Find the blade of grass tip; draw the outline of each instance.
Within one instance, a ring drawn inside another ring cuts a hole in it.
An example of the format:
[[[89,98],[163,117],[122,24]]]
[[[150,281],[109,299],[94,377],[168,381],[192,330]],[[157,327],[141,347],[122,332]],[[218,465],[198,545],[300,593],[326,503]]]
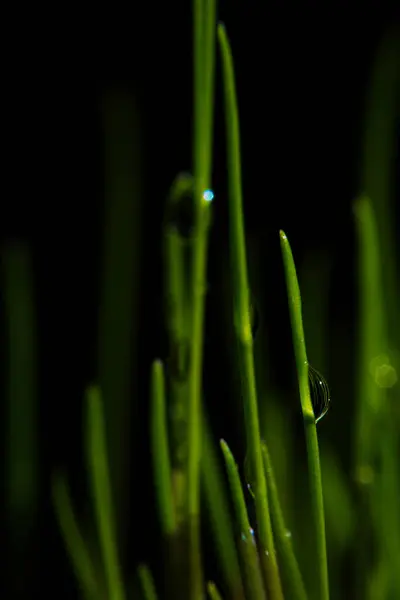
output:
[[[224,577],[229,598],[233,600],[244,600],[244,594],[235,542],[231,517],[223,478],[219,466],[208,422],[203,412],[203,441],[201,471],[204,492],[212,526],[220,567]]]
[[[239,345],[243,374],[243,388],[246,434],[249,456],[255,483],[254,490],[258,532],[263,551],[262,562],[271,600],[283,598],[278,567],[276,559],[268,503],[267,491],[262,460],[253,350],[253,342],[251,326],[243,212],[240,158],[240,144],[239,123],[233,62],[230,46],[224,27],[220,24],[218,28],[218,38],[221,53],[225,103],[229,196],[230,211],[229,215],[230,227],[230,242],[234,296],[234,307],[235,327]]]
[[[173,502],[171,472],[167,427],[165,388],[163,365],[161,361],[157,360],[153,362],[151,380],[151,396],[152,400],[151,415],[151,437],[153,464],[155,479],[156,494],[161,525],[162,533],[166,536],[172,535],[176,530],[176,522]]]
[[[214,582],[208,582],[207,587],[207,591],[210,598],[210,600],[222,600],[222,597],[219,592]]]
[[[98,387],[92,386],[87,389],[87,406],[88,410],[87,433],[87,450],[88,470],[90,474],[90,480],[100,545],[105,573],[105,578],[109,596],[114,600],[125,600],[125,596],[118,558],[115,525],[113,514],[112,497],[110,485],[109,469],[107,455],[105,426],[100,391]]]
[[[79,528],[72,506],[69,490],[64,476],[60,475],[56,475],[53,479],[52,484],[52,495],[55,512],[65,545],[71,561],[77,579],[87,600],[94,600],[99,597],[99,588],[95,573],[95,568],[87,546]]]
[[[281,568],[286,574],[286,579],[289,590],[290,597],[294,600],[307,600],[307,596],[303,580],[293,548],[291,538],[285,525],[283,514],[280,503],[272,462],[266,444],[262,441],[262,450],[270,501],[272,517],[277,548],[281,555]]]
[[[306,441],[310,482],[311,500],[316,533],[317,551],[317,570],[318,585],[320,592],[320,600],[329,600],[329,589],[327,559],[325,525],[321,474],[318,442],[315,419],[310,395],[308,371],[308,364],[302,318],[301,299],[294,260],[288,239],[284,232],[280,230],[280,237],[288,298],[289,310],[298,378]]]
[[[215,23],[211,23],[205,16],[210,9],[215,15],[215,0],[210,0],[207,4],[202,0],[193,0],[194,38],[194,91],[193,95],[194,109],[193,167],[194,183],[195,233],[193,243],[190,299],[192,307],[191,355],[189,380],[187,490],[190,598],[196,600],[202,596],[203,585],[200,555],[200,468],[201,446],[201,391],[202,375],[205,295],[206,285],[207,246],[210,217],[209,195],[205,195],[211,170],[211,153],[213,122],[212,100],[209,96],[213,91],[213,87],[210,83],[214,76],[214,49],[213,34],[208,30],[212,27],[215,36]]]
[[[266,598],[260,566],[259,558],[253,532],[249,521],[244,497],[237,465],[231,452],[226,442],[221,439],[220,444],[224,458],[229,482],[231,490],[231,494],[241,537],[239,541],[239,551],[241,558],[242,566],[244,573],[244,584],[246,591],[246,600],[261,600]]]
[[[157,600],[157,595],[155,586],[153,578],[151,573],[147,565],[142,564],[138,566],[137,572],[143,594],[145,600]]]

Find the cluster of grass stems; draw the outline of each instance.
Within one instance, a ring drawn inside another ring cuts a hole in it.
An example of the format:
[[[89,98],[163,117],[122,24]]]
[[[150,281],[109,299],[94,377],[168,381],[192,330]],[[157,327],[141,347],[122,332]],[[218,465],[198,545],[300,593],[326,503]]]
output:
[[[329,599],[329,588],[323,490],[316,423],[309,388],[308,367],[299,284],[289,241],[283,230],[279,232],[307,450],[312,521],[308,524],[315,537],[315,549],[308,559],[314,572],[314,588],[307,589],[286,523],[271,454],[261,430],[254,359],[241,178],[239,122],[231,48],[223,24],[216,25],[216,0],[194,0],[194,94],[193,177],[179,176],[173,186],[167,203],[164,243],[166,281],[165,302],[170,348],[174,366],[167,372],[163,360],[154,360],[151,371],[151,413],[150,434],[158,515],[168,565],[165,582],[154,583],[150,569],[142,563],[137,571],[142,597],[146,600],[168,597],[189,600],[201,600],[207,591],[211,600],[284,600]],[[376,545],[376,564],[365,581],[359,581],[362,597],[374,599],[400,598],[400,570],[396,561],[400,555],[399,476],[399,417],[395,367],[390,360],[390,349],[397,347],[399,328],[398,303],[400,299],[394,261],[395,252],[387,207],[390,156],[387,151],[396,107],[385,105],[379,133],[367,128],[362,188],[366,193],[354,205],[359,245],[360,348],[358,405],[355,416],[354,483],[360,508],[359,532],[371,527]],[[244,488],[235,459],[225,439],[217,449],[210,432],[202,400],[203,345],[208,244],[212,206],[211,184],[215,46],[219,46],[224,90],[229,203],[229,241],[233,296],[233,326],[237,341],[247,445],[255,507],[255,525],[250,522]],[[127,594],[117,547],[117,526],[113,506],[102,383],[87,390],[86,450],[99,548],[96,558],[92,553],[74,513],[66,478],[61,474],[54,477],[53,498],[62,534],[84,599],[126,600]],[[13,279],[23,278],[29,267],[11,253],[6,259],[6,301],[11,325],[23,322],[27,333],[31,330],[30,305],[15,315],[19,285]],[[207,582],[202,564],[200,499],[203,489],[220,567],[221,582]],[[189,190],[194,207],[194,222],[190,240],[184,239],[172,217]],[[354,567],[365,577],[370,563],[361,542]],[[35,444],[27,434],[25,448],[10,447],[10,465],[19,464],[14,453],[31,451]],[[234,515],[232,520],[224,477],[219,468],[218,450],[223,458]],[[22,491],[11,485],[9,506],[16,506]],[[382,105],[382,98],[371,96],[371,111]],[[384,137],[377,157],[375,139]],[[10,415],[10,428],[16,427],[16,416]],[[382,219],[376,219],[375,211],[379,209]],[[382,199],[374,204],[369,197]],[[14,356],[11,336],[11,360]],[[387,267],[382,275],[382,261]]]

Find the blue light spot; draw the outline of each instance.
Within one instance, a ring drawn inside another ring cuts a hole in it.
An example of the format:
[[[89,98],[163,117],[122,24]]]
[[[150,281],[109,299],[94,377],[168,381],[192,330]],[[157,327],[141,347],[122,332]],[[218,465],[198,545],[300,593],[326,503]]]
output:
[[[212,201],[214,197],[214,193],[210,189],[206,189],[203,194],[203,198],[206,202],[210,202]]]

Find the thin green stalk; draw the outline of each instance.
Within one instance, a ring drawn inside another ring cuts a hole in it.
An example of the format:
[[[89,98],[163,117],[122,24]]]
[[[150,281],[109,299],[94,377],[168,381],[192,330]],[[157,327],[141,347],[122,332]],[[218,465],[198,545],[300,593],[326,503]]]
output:
[[[171,470],[167,429],[166,408],[164,373],[162,361],[153,361],[152,369],[151,386],[152,407],[151,410],[151,436],[153,465],[155,477],[156,497],[157,497],[162,533],[166,536],[172,535],[176,530],[176,524],[175,513],[173,504]]]
[[[218,590],[214,582],[209,582],[207,586],[207,589],[210,600],[222,600],[222,597]]]
[[[251,324],[244,227],[240,159],[240,144],[239,123],[233,63],[230,45],[224,27],[218,25],[218,38],[221,52],[225,102],[225,107],[230,215],[229,213],[231,259],[234,288],[234,314],[236,334],[238,339],[243,377],[243,389],[246,433],[249,456],[255,481],[254,489],[258,532],[263,551],[262,560],[271,600],[283,598],[278,567],[276,559],[268,504],[267,491],[262,461],[253,351],[253,342]]]
[[[315,421],[309,388],[308,365],[302,318],[301,299],[294,260],[288,239],[283,231],[280,231],[280,237],[284,266],[294,349],[295,355],[306,440],[310,481],[311,500],[316,534],[317,552],[316,575],[318,579],[319,596],[320,600],[329,600],[329,590],[326,543],[324,511],[322,485],[318,441]]]
[[[293,548],[291,538],[285,525],[283,514],[280,503],[277,486],[272,463],[267,446],[263,441],[262,443],[263,457],[271,506],[271,512],[273,523],[277,548],[282,558],[281,563],[281,569],[286,571],[287,577],[287,582],[291,599],[296,600],[307,600],[307,596],[303,580]]]
[[[114,600],[125,600],[125,596],[118,558],[114,517],[113,511],[106,443],[106,436],[103,410],[99,387],[92,386],[87,391],[88,420],[87,425],[87,456],[96,520],[108,594]]]
[[[254,538],[254,534],[249,521],[244,497],[237,465],[231,452],[225,441],[221,440],[220,444],[224,457],[237,521],[241,537],[239,541],[239,550],[241,557],[244,574],[244,583],[246,590],[246,600],[261,600],[266,598],[260,566],[259,558]]]
[[[244,600],[244,594],[234,536],[232,523],[226,491],[216,455],[212,438],[207,419],[203,415],[203,441],[201,471],[204,493],[215,540],[216,551],[218,555],[221,571],[224,577],[227,591],[231,600]]]
[[[208,187],[212,161],[211,148],[213,121],[212,100],[214,69],[214,47],[215,23],[206,18],[208,11],[215,15],[215,0],[193,0],[194,34],[194,140],[193,155],[195,226],[192,259],[190,300],[192,305],[190,375],[189,384],[187,485],[187,508],[189,549],[190,599],[197,600],[202,597],[202,584],[200,553],[200,468],[201,446],[201,393],[202,375],[205,295],[206,287],[207,245],[210,220],[210,206],[202,195]]]
[[[73,510],[69,490],[64,476],[57,475],[53,477],[52,488],[53,503],[60,530],[78,582],[87,600],[94,600],[99,598],[99,588],[96,576],[96,571],[89,551],[82,535]]]
[[[141,587],[144,598],[144,600],[157,600],[157,595],[155,586],[153,578],[150,570],[147,565],[141,564],[138,568],[137,572]]]

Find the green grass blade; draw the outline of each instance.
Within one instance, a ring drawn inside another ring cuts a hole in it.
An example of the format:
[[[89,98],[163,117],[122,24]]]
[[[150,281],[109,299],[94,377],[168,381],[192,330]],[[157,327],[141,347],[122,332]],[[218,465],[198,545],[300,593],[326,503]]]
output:
[[[208,594],[210,598],[210,600],[222,600],[222,597],[218,590],[214,582],[208,582],[207,587]]]
[[[253,351],[253,343],[251,325],[243,211],[240,158],[240,144],[239,123],[233,63],[230,45],[224,27],[218,25],[218,37],[221,54],[225,104],[228,172],[230,241],[234,296],[234,314],[236,334],[238,339],[242,372],[246,436],[255,484],[254,489],[258,531],[261,544],[263,548],[262,560],[271,600],[283,598],[275,552],[268,506],[267,490],[262,461]]]
[[[155,586],[153,578],[151,573],[147,565],[141,564],[138,568],[137,572],[141,587],[144,598],[144,600],[157,600],[157,595]]]
[[[259,558],[252,528],[249,521],[244,497],[241,484],[237,465],[229,448],[225,441],[222,439],[220,443],[223,454],[231,490],[231,494],[233,502],[240,533],[239,548],[244,576],[244,583],[246,591],[246,600],[261,600],[266,598],[260,566]]]
[[[325,525],[321,474],[318,442],[316,426],[310,394],[308,372],[308,364],[302,319],[301,298],[293,256],[287,236],[281,230],[280,237],[288,297],[289,309],[296,362],[301,402],[306,438],[312,508],[316,533],[317,549],[317,558],[316,571],[318,580],[319,596],[320,600],[329,600],[329,589],[327,559]]]
[[[201,407],[204,321],[208,233],[210,224],[210,207],[203,195],[205,190],[209,187],[212,161],[211,151],[213,124],[213,100],[211,96],[213,92],[214,65],[215,25],[207,16],[211,10],[211,15],[215,14],[215,0],[193,0],[194,33],[194,135],[193,158],[195,223],[192,256],[190,299],[192,308],[191,323],[191,340],[188,417],[187,500],[188,542],[190,585],[189,593],[191,600],[198,600],[203,595],[203,580],[201,572],[200,547],[200,471],[201,449]]]
[[[87,456],[94,507],[106,581],[109,597],[115,600],[125,600],[125,596],[118,558],[114,517],[107,455],[105,426],[100,391],[98,387],[92,386],[87,391],[88,420],[87,425]]]
[[[163,365],[161,361],[154,361],[152,366],[151,387],[152,406],[151,407],[151,440],[155,487],[162,532],[166,536],[172,535],[176,530],[176,523],[172,492],[172,487],[171,470],[167,428],[165,386]]]
[[[216,455],[210,430],[206,419],[204,417],[203,424],[202,477],[203,487],[207,506],[210,518],[221,570],[223,574],[230,599],[235,600],[244,600],[244,594],[239,565],[236,549],[232,523],[229,510],[229,504],[226,496],[226,492]]]
[[[281,508],[272,462],[266,444],[262,442],[263,457],[267,480],[271,510],[277,548],[281,556],[280,566],[283,573],[286,573],[286,579],[289,591],[289,597],[294,600],[307,600],[307,596],[302,577],[293,548],[291,538],[285,525],[283,514]]]
[[[98,582],[96,578],[96,571],[86,544],[78,525],[72,506],[69,490],[64,476],[57,475],[53,477],[52,488],[52,495],[55,512],[65,545],[71,561],[78,582],[87,600],[94,600],[99,597],[99,593]]]

